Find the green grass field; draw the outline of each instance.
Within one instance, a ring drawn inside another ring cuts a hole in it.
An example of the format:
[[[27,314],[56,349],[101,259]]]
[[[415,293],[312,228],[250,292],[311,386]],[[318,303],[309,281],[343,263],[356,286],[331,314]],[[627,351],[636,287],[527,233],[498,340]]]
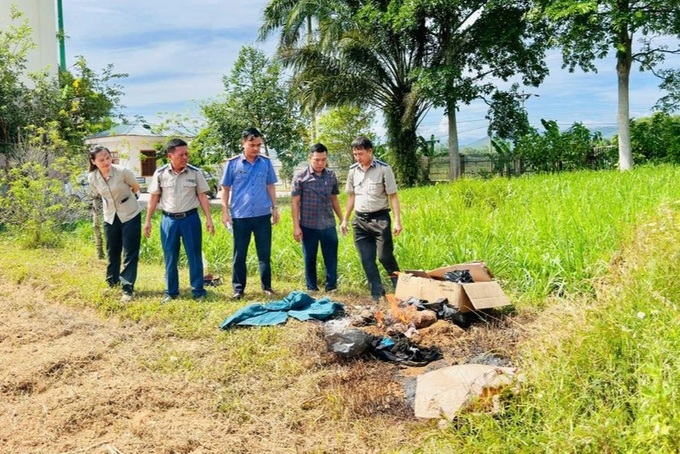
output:
[[[411,443],[400,451],[433,452],[677,452],[680,448],[680,361],[676,358],[680,350],[680,227],[680,169],[671,166],[643,167],[624,173],[614,171],[570,173],[524,177],[515,179],[468,180],[400,191],[404,232],[396,241],[396,254],[402,269],[429,269],[476,259],[486,262],[515,304],[516,310],[538,314],[515,360],[524,377],[518,394],[503,394],[499,413],[470,410],[445,429],[426,424],[409,426]],[[225,317],[246,303],[228,301],[232,249],[230,233],[219,227],[216,237],[203,239],[208,271],[222,276],[226,284],[211,291],[210,305],[171,304],[161,307],[157,302],[163,294],[163,273],[157,224],[151,240],[144,240],[137,303],[125,306],[103,291],[104,262],[96,259],[91,242],[92,228],[84,223],[69,235],[64,250],[22,251],[3,233],[0,272],[6,281],[38,285],[43,281],[50,296],[62,302],[95,308],[105,315],[116,315],[143,324],[168,327],[177,336],[188,339],[213,338],[216,325]],[[233,332],[218,341],[233,352],[228,367],[212,372],[216,381],[240,373],[254,380],[268,374],[280,386],[312,367],[324,373],[301,356],[292,332],[268,329]],[[273,231],[274,286],[282,293],[304,287],[301,249],[292,238],[291,209],[281,202],[282,221]],[[352,237],[340,239],[340,295],[368,297]],[[254,249],[249,255],[249,289],[259,288]],[[247,401],[236,393],[224,398],[225,411],[234,412]],[[342,413],[343,395],[327,395],[326,411]],[[182,367],[196,374],[189,357],[170,366],[159,359],[154,368]],[[183,270],[179,281],[187,292],[187,272]],[[344,416],[349,431],[353,421]]]

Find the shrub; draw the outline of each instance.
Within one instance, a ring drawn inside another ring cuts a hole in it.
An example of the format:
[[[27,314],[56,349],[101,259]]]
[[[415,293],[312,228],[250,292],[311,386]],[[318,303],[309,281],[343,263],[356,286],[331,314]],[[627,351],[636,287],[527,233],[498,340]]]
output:
[[[53,247],[60,244],[60,233],[66,227],[74,223],[83,214],[85,207],[81,201],[71,198],[66,194],[64,183],[58,179],[49,177],[46,168],[37,162],[28,162],[21,166],[11,169],[7,176],[0,180],[0,184],[8,189],[0,195],[0,222],[6,226],[9,232],[15,234],[19,239],[22,245],[26,247]]]

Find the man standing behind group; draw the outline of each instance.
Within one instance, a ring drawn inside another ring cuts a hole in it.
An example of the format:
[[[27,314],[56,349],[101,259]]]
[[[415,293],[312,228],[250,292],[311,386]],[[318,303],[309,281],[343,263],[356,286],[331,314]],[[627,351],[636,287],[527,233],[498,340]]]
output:
[[[317,143],[311,147],[309,155],[309,166],[294,176],[292,184],[292,212],[294,228],[293,236],[296,241],[301,241],[305,266],[305,275],[307,290],[318,291],[316,263],[318,248],[320,243],[325,267],[325,291],[337,290],[337,267],[338,239],[334,214],[342,221],[342,214],[338,198],[339,190],[338,180],[334,172],[327,168],[328,158],[328,150],[323,144]]]
[[[189,266],[190,282],[194,299],[201,300],[206,296],[203,279],[204,275],[202,259],[202,238],[201,223],[197,208],[201,206],[206,218],[206,230],[213,236],[215,231],[211,215],[209,201],[206,194],[210,189],[200,169],[188,164],[189,154],[187,143],[181,139],[171,139],[165,149],[170,163],[157,169],[152,178],[149,188],[150,197],[143,234],[149,239],[151,232],[151,218],[158,204],[163,212],[161,223],[161,243],[163,248],[165,263],[166,293],[161,303],[167,302],[179,296],[179,288],[178,265],[181,239],[186,253]]]
[[[267,296],[272,296],[274,292],[271,285],[271,259],[272,225],[278,223],[279,215],[276,203],[275,184],[277,180],[273,166],[269,158],[260,154],[260,150],[263,145],[263,136],[257,128],[247,128],[242,135],[242,143],[243,153],[231,158],[227,163],[222,180],[222,219],[225,227],[233,226],[234,245],[233,250],[233,271],[232,282],[235,300],[242,298],[245,291],[247,276],[246,259],[251,237],[254,236],[259,265],[259,271],[262,289]]]
[[[352,210],[356,210],[353,223],[354,241],[367,278],[373,300],[378,301],[385,293],[376,262],[376,256],[390,277],[392,284],[396,286],[396,272],[400,270],[394,254],[393,237],[399,235],[402,231],[399,200],[397,194],[397,187],[393,171],[387,163],[374,158],[372,142],[366,137],[359,137],[351,143],[353,156],[357,162],[350,166],[346,186],[348,197],[345,215],[341,224],[342,233],[347,235],[347,226]],[[394,224],[392,230],[389,207],[390,203],[394,214]]]

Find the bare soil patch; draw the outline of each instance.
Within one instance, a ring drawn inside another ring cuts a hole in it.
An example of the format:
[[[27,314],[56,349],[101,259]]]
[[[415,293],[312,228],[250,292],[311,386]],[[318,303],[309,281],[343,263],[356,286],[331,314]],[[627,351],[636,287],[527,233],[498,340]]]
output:
[[[404,385],[415,375],[436,368],[467,361],[479,354],[491,352],[506,359],[512,355],[519,339],[520,325],[513,316],[491,317],[464,330],[441,320],[418,334],[422,346],[439,345],[445,358],[424,368],[407,368],[375,360],[341,360],[326,351],[318,324],[291,322],[282,329],[301,329],[306,332],[292,347],[299,355],[311,355],[315,370],[301,377],[292,377],[289,386],[270,389],[266,376],[247,384],[213,380],[215,374],[193,375],[154,368],[164,351],[183,352],[206,370],[217,367],[228,352],[217,348],[211,339],[186,340],[175,337],[169,330],[112,318],[106,319],[89,309],[75,308],[45,300],[44,293],[32,286],[0,283],[0,445],[5,453],[100,453],[158,452],[162,453],[381,452],[414,446],[423,422],[415,420]],[[222,391],[231,386],[244,386],[242,408],[225,409]]]

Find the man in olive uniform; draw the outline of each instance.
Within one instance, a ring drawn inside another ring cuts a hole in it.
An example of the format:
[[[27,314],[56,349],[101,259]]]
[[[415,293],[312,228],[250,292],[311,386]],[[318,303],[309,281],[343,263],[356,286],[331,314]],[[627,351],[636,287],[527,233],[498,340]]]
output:
[[[198,211],[199,204],[206,216],[206,229],[211,236],[215,233],[211,215],[209,201],[206,194],[209,190],[208,184],[199,168],[188,164],[189,153],[187,143],[180,139],[172,139],[165,148],[170,163],[157,169],[152,178],[149,188],[150,197],[143,234],[149,239],[151,232],[151,218],[157,206],[161,208],[163,214],[161,222],[161,240],[165,261],[166,292],[162,304],[179,296],[178,264],[181,238],[186,253],[189,266],[190,282],[194,299],[201,300],[207,296],[203,281],[204,273],[202,259],[202,238],[201,223]]]
[[[346,186],[348,197],[345,213],[341,226],[342,233],[347,234],[348,229],[347,225],[352,211],[356,210],[353,222],[354,241],[370,288],[372,299],[378,302],[385,292],[376,262],[376,256],[390,277],[392,284],[396,285],[396,273],[400,270],[394,254],[393,236],[399,235],[402,230],[399,204],[396,181],[391,167],[386,163],[374,158],[372,142],[366,137],[359,137],[351,143],[353,155],[357,162],[350,166]],[[390,204],[394,215],[393,225],[390,216]]]

